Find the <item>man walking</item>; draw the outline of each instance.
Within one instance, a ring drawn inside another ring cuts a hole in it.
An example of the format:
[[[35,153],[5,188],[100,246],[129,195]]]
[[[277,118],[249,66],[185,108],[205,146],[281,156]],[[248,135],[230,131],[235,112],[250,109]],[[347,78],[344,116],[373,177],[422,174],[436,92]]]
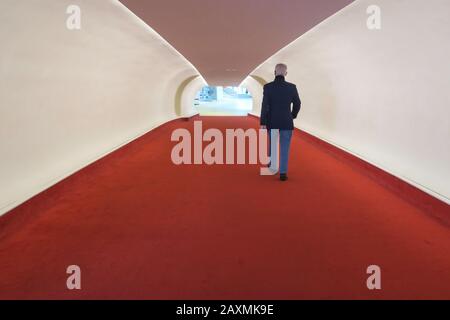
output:
[[[292,136],[292,132],[294,127],[292,119],[296,119],[301,107],[301,101],[297,89],[295,85],[285,81],[287,74],[287,66],[284,64],[277,64],[275,70],[275,80],[265,85],[264,90],[261,114],[261,127],[267,129],[270,135],[271,130],[279,130],[280,158],[280,167],[279,169],[281,181],[286,181],[287,177],[288,163],[290,144]],[[271,145],[277,145],[277,141],[271,141]],[[272,160],[275,155],[271,154]]]

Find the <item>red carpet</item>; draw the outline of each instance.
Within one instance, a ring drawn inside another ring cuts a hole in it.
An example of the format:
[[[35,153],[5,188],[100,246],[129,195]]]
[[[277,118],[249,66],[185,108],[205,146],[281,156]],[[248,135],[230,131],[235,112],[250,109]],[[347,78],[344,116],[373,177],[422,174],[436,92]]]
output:
[[[259,166],[174,166],[170,159],[172,130],[178,127],[192,128],[193,121],[174,121],[159,128],[65,180],[0,218],[0,298],[113,299],[119,298],[158,299],[278,299],[428,298],[450,299],[450,233],[448,227],[354,168],[352,164],[332,156],[299,131],[295,132],[292,148],[289,182],[281,183],[274,177],[259,176]],[[204,127],[231,128],[257,127],[257,120],[248,117],[220,118],[202,118]],[[382,291],[369,291],[366,286],[366,267],[374,263],[382,268]],[[66,267],[74,263],[82,268],[82,291],[66,290]]]

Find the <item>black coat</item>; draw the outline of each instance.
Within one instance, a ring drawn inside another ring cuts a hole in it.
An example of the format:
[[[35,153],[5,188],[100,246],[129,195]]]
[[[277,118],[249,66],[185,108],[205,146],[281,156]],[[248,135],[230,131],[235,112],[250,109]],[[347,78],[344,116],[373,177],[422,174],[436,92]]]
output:
[[[293,121],[297,116],[301,107],[301,101],[296,87],[293,83],[286,82],[284,76],[277,76],[273,82],[269,83],[264,86],[264,93],[261,114],[261,125],[265,125],[270,129],[291,130],[294,128]],[[291,105],[293,106],[291,111]]]

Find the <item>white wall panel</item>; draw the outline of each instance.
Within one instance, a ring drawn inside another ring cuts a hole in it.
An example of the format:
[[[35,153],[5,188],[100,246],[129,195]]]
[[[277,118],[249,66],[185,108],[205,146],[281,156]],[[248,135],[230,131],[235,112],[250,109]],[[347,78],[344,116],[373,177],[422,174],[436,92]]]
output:
[[[289,69],[288,80],[297,84],[302,98],[303,108],[295,125],[354,154],[397,176],[448,203],[450,198],[450,40],[450,0],[376,0],[359,0],[330,18],[276,54],[251,73],[267,80],[272,80],[274,65],[279,62],[287,62]],[[372,3],[381,7],[381,30],[369,30],[365,22],[369,16],[366,11]]]
[[[1,0],[0,5],[0,176],[0,215],[72,173],[151,129],[176,117],[174,102],[176,89],[187,77],[199,75],[193,66],[164,40],[116,0]],[[67,10],[68,5],[78,5],[81,9],[81,30],[71,31],[66,28]]]

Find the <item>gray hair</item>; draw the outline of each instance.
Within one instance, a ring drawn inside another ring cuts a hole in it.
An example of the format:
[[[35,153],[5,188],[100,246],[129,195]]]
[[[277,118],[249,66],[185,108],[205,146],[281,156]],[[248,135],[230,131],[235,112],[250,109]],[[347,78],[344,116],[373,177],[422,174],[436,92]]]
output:
[[[278,76],[286,76],[287,72],[287,65],[282,63],[280,63],[276,65],[275,70],[275,75]]]

